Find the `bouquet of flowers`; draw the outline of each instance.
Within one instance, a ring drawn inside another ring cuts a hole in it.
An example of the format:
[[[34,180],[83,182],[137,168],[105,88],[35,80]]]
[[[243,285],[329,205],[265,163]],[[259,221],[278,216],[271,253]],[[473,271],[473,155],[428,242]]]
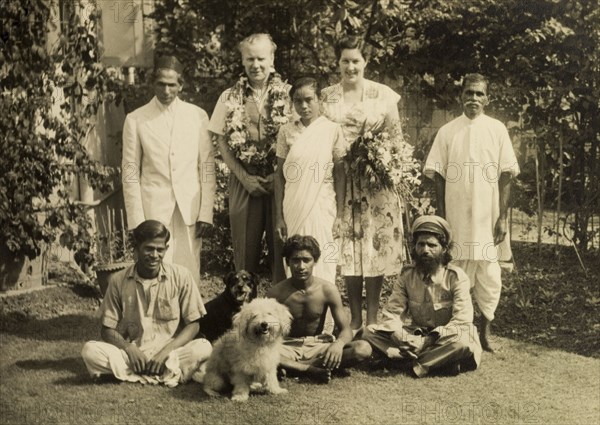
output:
[[[413,190],[419,185],[420,165],[413,155],[413,147],[404,140],[400,122],[396,122],[388,128],[380,132],[365,131],[364,127],[358,138],[352,143],[347,157],[351,174],[361,176],[366,183],[368,190],[373,191],[389,190],[395,192],[401,199],[408,200],[412,199]]]

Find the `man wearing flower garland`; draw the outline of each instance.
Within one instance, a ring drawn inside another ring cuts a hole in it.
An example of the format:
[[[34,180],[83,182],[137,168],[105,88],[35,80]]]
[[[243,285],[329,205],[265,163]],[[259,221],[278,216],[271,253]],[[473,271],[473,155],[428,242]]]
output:
[[[235,84],[221,95],[215,107],[209,126],[224,161],[231,172],[229,180],[229,212],[235,264],[236,269],[257,272],[260,259],[262,235],[266,233],[273,283],[286,279],[281,256],[281,240],[276,236],[274,218],[275,205],[273,191],[275,156],[275,145],[279,127],[288,121],[289,109],[289,87],[273,69],[276,46],[269,34],[252,34],[243,40],[239,45],[245,72]]]
[[[200,263],[201,239],[212,224],[214,198],[216,186],[214,163],[214,149],[209,138],[207,113],[202,109],[178,98],[183,82],[182,76],[183,66],[173,55],[156,58],[153,79],[154,97],[150,102],[127,115],[123,130],[122,178],[125,204],[129,229],[133,230],[142,222],[149,219],[157,220],[166,225],[171,234],[171,246],[164,257],[167,262],[182,265],[191,271],[196,283],[200,285]]]

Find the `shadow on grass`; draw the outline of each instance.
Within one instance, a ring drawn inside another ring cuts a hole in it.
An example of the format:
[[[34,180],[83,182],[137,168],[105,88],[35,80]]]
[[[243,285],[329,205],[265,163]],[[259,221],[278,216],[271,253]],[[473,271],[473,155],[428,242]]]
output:
[[[84,283],[75,283],[77,284],[70,285],[69,288],[73,293],[82,298],[91,298],[95,299],[100,302],[101,295],[100,291],[98,287],[90,284]]]
[[[70,357],[59,359],[32,359],[16,361],[15,364],[18,368],[25,371],[42,372],[46,371],[62,372],[62,377],[52,382],[57,385],[76,386],[91,386],[96,384],[90,377],[83,361],[80,357]],[[116,378],[112,381],[108,381],[105,383],[120,383]],[[70,373],[67,377],[64,372]]]
[[[170,390],[170,394],[174,397],[183,401],[198,402],[204,402],[212,399],[203,390],[203,385],[193,381],[182,385],[178,385],[178,386]]]
[[[104,382],[98,383],[94,382],[87,372],[82,362],[82,369],[75,374],[67,377],[62,377],[52,382],[56,385],[90,387],[100,385],[108,385],[121,384],[122,382],[115,379],[113,380],[107,380]]]
[[[14,363],[21,369],[37,371],[43,370],[66,371],[78,374],[85,372],[85,366],[81,358],[73,357],[68,358],[58,359],[39,359],[21,360]]]
[[[91,315],[81,314],[72,314],[46,319],[35,319],[20,312],[12,312],[0,315],[0,331],[6,334],[42,341],[63,341],[80,342],[99,337],[100,324],[98,320]]]

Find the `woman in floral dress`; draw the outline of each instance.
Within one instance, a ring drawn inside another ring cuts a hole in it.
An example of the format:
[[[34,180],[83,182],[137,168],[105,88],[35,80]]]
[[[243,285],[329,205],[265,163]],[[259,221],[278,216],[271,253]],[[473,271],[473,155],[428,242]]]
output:
[[[348,295],[351,314],[351,327],[356,334],[362,327],[362,299],[363,281],[366,287],[367,312],[366,325],[376,324],[381,290],[384,276],[398,274],[401,270],[403,259],[403,232],[400,200],[396,194],[386,190],[374,192],[368,190],[364,175],[349,175],[347,179],[343,221],[345,227],[341,233],[340,262]],[[341,75],[341,82],[323,90],[323,108],[325,116],[341,125],[348,148],[360,136],[369,131],[374,134],[390,128],[400,120],[397,106],[400,96],[387,86],[365,79],[364,72],[367,62],[361,48],[361,39],[348,37],[341,40],[335,48]]]

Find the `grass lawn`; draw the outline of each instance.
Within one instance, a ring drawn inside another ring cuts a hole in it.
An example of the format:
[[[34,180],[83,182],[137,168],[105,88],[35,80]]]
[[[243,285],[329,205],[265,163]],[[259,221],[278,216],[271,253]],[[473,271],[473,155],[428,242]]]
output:
[[[134,384],[107,383],[95,384],[90,381],[79,353],[84,340],[98,338],[97,302],[90,287],[72,284],[18,296],[0,299],[0,424],[114,423],[169,424],[249,423],[280,424],[374,423],[391,424],[501,423],[514,424],[600,424],[600,354],[598,318],[598,266],[591,267],[586,278],[566,252],[560,266],[549,255],[539,258],[529,246],[522,245],[515,248],[518,272],[505,277],[505,290],[495,326],[503,336],[495,339],[502,351],[493,355],[485,353],[479,370],[454,377],[411,378],[402,370],[353,370],[350,377],[336,378],[327,386],[287,379],[283,383],[290,394],[279,396],[255,395],[245,404],[237,404],[225,399],[210,399],[204,395],[199,384],[192,383],[172,389]],[[210,293],[204,294],[209,300],[217,286],[217,279],[212,277]]]

